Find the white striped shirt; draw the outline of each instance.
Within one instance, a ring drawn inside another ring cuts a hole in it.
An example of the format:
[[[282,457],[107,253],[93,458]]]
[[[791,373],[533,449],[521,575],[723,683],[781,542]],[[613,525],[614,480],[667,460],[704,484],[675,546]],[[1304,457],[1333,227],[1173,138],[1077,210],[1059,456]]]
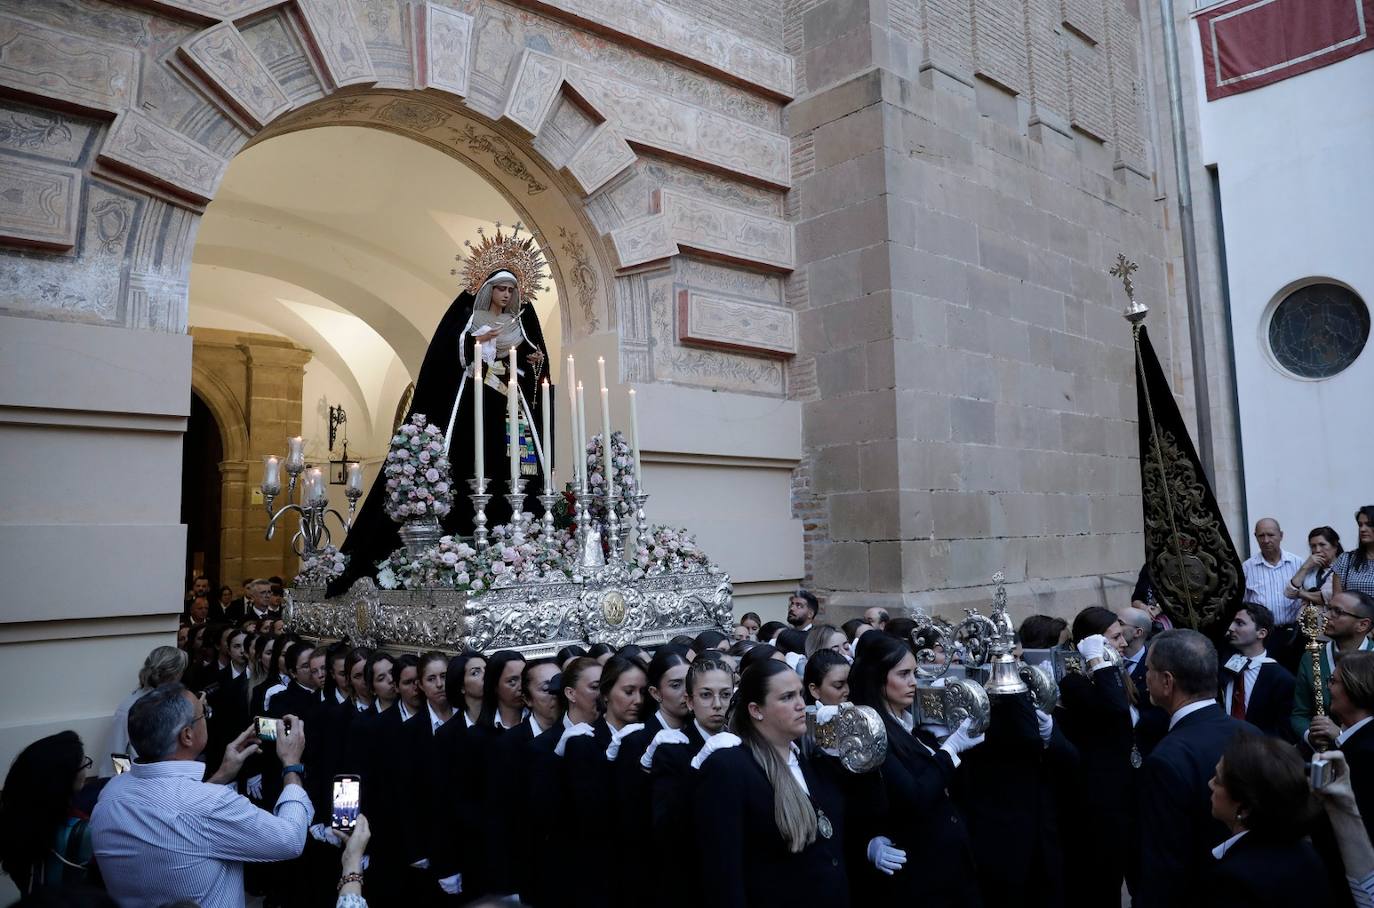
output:
[[[191,900],[203,908],[244,908],[243,863],[288,860],[301,854],[312,813],[311,801],[299,785],[285,785],[272,814],[258,808],[231,787],[201,782],[206,767],[198,761],[172,760],[138,765],[107,783],[93,812],[91,827],[94,854],[110,895],[124,908],[153,908],[177,900]]]
[[[1242,563],[1246,584],[1245,601],[1262,604],[1272,611],[1276,625],[1294,624],[1302,600],[1288,597],[1287,588],[1289,582],[1301,566],[1303,560],[1291,552],[1282,551],[1279,563],[1275,565],[1268,563],[1259,552]]]

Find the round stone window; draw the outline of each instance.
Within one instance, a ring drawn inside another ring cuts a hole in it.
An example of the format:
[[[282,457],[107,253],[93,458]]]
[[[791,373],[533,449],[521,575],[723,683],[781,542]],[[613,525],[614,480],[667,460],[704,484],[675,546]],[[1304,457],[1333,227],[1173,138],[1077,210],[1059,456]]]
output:
[[[1330,283],[1317,283],[1301,287],[1282,299],[1273,310],[1268,327],[1268,340],[1272,353],[1280,366],[1297,377],[1312,379],[1328,378],[1342,372],[1354,362],[1364,348],[1370,333],[1370,312],[1358,295],[1346,287]]]

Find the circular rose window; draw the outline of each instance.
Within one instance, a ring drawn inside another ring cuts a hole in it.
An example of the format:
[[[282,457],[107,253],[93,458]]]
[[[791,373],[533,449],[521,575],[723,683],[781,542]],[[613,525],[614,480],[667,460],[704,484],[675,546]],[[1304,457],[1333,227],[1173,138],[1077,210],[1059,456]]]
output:
[[[1298,377],[1312,379],[1328,378],[1340,373],[1352,364],[1363,350],[1370,334],[1370,313],[1358,295],[1346,287],[1329,283],[1318,283],[1301,287],[1288,295],[1275,307],[1269,321],[1268,338],[1271,351],[1281,367]]]

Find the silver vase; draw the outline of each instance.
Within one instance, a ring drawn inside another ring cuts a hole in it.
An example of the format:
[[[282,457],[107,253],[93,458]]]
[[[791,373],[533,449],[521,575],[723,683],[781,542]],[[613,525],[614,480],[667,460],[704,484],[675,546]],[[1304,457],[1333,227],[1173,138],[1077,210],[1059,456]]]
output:
[[[438,519],[434,514],[407,518],[399,527],[399,534],[409,554],[414,558],[438,543],[442,535],[442,529]]]

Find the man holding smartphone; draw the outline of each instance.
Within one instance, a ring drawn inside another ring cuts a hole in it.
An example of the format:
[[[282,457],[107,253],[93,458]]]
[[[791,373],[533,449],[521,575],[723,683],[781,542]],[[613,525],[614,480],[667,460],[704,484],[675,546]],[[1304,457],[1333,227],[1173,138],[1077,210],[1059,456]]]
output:
[[[94,810],[91,825],[94,852],[110,895],[124,908],[149,908],[177,901],[191,901],[205,908],[244,908],[243,863],[288,860],[301,854],[313,808],[302,784],[305,723],[287,715],[278,728],[276,751],[282,762],[283,789],[271,813],[238,794],[232,784],[245,760],[260,750],[255,726],[245,730],[227,746],[221,768],[203,782],[205,767],[197,759],[207,744],[206,703],[182,685],[174,682],[157,688],[133,704],[128,718],[130,740],[140,760],[105,787]]]

